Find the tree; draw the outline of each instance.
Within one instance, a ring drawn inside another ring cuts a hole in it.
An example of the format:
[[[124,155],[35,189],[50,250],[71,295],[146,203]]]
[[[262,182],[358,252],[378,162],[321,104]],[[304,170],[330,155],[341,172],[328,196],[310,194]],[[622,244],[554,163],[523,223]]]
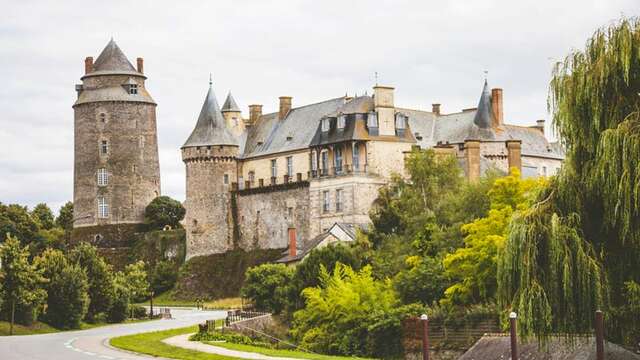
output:
[[[287,289],[292,277],[292,270],[283,264],[263,264],[248,269],[245,274],[245,281],[241,290],[242,296],[251,300],[259,310],[271,312],[278,314],[284,309],[287,303]]]
[[[69,252],[69,259],[73,264],[77,264],[85,270],[88,278],[89,286],[88,292],[90,300],[86,317],[87,320],[94,321],[96,317],[99,313],[107,312],[111,307],[115,295],[113,275],[111,266],[106,263],[103,258],[98,255],[96,248],[87,243],[81,243]]]
[[[79,328],[88,308],[89,298],[87,294],[88,290],[88,281],[87,276],[83,269],[76,264],[70,264],[65,256],[61,251],[52,249],[47,249],[38,257],[34,261],[36,267],[42,271],[43,275],[49,281],[44,287],[47,292],[47,304],[45,318],[48,323],[58,328],[65,329],[75,329]]]
[[[40,229],[51,230],[55,225],[55,219],[53,214],[50,208],[44,203],[40,203],[35,206],[30,215],[39,226]]]
[[[124,278],[121,273],[115,277],[116,279],[113,288],[114,297],[107,312],[107,321],[114,323],[123,322],[127,318],[129,309],[130,299],[130,292],[128,287],[123,282]]]
[[[598,30],[587,43],[584,51],[574,51],[555,66],[551,83],[549,104],[553,114],[554,125],[566,148],[567,156],[560,173],[539,196],[536,204],[513,219],[498,270],[498,297],[502,306],[520,313],[519,329],[524,333],[543,336],[552,332],[576,333],[591,331],[593,313],[597,308],[614,309],[625,304],[624,288],[627,281],[640,281],[640,269],[637,265],[640,254],[640,167],[640,95],[640,20],[627,18]]]
[[[534,200],[538,190],[546,184],[543,178],[521,180],[519,171],[513,167],[510,175],[496,180],[488,194],[490,199],[490,209],[486,217],[480,218],[468,224],[462,226],[462,231],[467,235],[464,239],[465,246],[446,256],[443,261],[446,276],[454,280],[454,284],[446,289],[443,303],[451,305],[464,305],[494,302],[498,282],[496,278],[498,255],[504,246],[505,238],[508,232],[508,226],[515,211],[527,209]]]
[[[149,283],[144,261],[139,261],[135,263],[125,266],[124,272],[119,272],[120,285],[124,287],[127,291],[131,300],[136,301],[143,301],[149,294]]]
[[[177,228],[181,227],[180,222],[185,216],[186,211],[180,202],[167,196],[158,196],[145,208],[145,221],[154,229],[161,229],[165,226],[168,225],[173,228]]]
[[[175,284],[177,280],[178,276],[178,268],[172,261],[164,260],[163,261],[157,262],[151,274],[150,278],[150,285],[155,294],[159,294],[171,289]]]
[[[55,221],[56,225],[57,226],[63,229],[67,232],[71,231],[73,227],[73,221],[74,217],[73,204],[72,202],[66,202],[60,209],[59,214]]]
[[[3,285],[2,290],[4,309],[10,322],[10,335],[13,335],[13,326],[15,322],[16,314],[17,309],[22,308],[25,312],[29,312],[33,314],[46,298],[46,292],[40,287],[46,280],[38,269],[28,262],[29,252],[27,247],[22,247],[18,239],[8,234],[5,241],[0,247],[0,263],[3,265],[0,269],[0,281]]]
[[[0,202],[0,241],[5,240],[6,233],[18,238],[24,244],[29,244],[35,239],[38,231],[38,225],[30,215],[26,207],[15,204],[5,205]]]

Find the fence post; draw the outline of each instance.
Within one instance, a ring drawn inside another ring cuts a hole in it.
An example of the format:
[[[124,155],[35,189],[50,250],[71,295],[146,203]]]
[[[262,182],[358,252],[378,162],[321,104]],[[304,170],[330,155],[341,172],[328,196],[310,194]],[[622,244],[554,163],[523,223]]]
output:
[[[510,322],[510,329],[511,351],[511,359],[514,360],[518,360],[517,339],[517,323],[516,325],[517,319],[517,315],[514,311],[509,314]]]
[[[429,345],[428,324],[428,317],[426,314],[422,314],[420,318],[421,321],[423,326],[423,335],[422,340],[423,350],[422,348],[423,356],[423,360],[429,360]]]
[[[596,360],[605,360],[604,353],[604,324],[603,313],[600,309],[595,312],[595,321],[596,343]]]

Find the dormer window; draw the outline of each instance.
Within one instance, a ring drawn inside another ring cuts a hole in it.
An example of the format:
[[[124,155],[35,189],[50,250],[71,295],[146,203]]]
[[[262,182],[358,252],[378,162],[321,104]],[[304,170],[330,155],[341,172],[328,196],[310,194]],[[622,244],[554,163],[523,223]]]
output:
[[[130,84],[128,90],[129,94],[136,95],[138,94],[138,85],[136,84]]]
[[[377,113],[375,112],[369,112],[367,116],[367,127],[370,128],[378,128],[378,124]]]
[[[343,115],[338,116],[337,121],[337,129],[341,130],[345,128],[346,120],[346,115],[342,114]]]
[[[328,132],[330,129],[330,119],[328,118],[323,118],[321,121],[321,128],[322,132]]]
[[[396,129],[399,130],[404,130],[406,127],[406,121],[407,117],[403,114],[402,113],[398,113],[397,112],[395,121]]]

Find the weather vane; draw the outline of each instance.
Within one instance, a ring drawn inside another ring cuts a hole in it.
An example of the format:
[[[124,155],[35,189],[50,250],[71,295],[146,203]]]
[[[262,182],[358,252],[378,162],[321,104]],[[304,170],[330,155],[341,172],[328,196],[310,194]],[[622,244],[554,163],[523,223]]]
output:
[[[212,85],[212,73],[210,73],[209,80],[209,85]]]
[[[375,83],[377,87],[378,84],[378,73],[377,71],[373,74],[375,74]]]
[[[488,70],[484,70],[484,74],[485,80],[486,82],[488,75]]]

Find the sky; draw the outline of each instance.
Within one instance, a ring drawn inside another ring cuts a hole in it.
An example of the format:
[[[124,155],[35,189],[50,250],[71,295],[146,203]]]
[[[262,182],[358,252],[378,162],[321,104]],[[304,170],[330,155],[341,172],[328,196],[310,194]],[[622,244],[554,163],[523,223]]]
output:
[[[192,130],[207,91],[210,72],[219,104],[230,90],[247,118],[249,104],[263,104],[265,113],[277,111],[279,96],[292,96],[294,107],[344,95],[370,93],[378,75],[378,84],[394,86],[396,106],[430,110],[432,103],[441,103],[443,114],[477,106],[486,71],[489,85],[504,89],[505,123],[533,125],[536,119],[550,119],[546,103],[552,65],[575,49],[581,49],[596,29],[624,16],[639,15],[639,0],[539,0],[359,1],[345,0],[121,1],[62,1],[0,0],[0,202],[32,206],[44,201],[55,211],[73,196],[73,104],[76,98],[74,85],[80,83],[86,55],[96,58],[112,36],[134,65],[137,57],[145,58],[146,87],[157,102],[158,137],[163,194],[183,201],[185,196],[185,175],[179,149]]]

